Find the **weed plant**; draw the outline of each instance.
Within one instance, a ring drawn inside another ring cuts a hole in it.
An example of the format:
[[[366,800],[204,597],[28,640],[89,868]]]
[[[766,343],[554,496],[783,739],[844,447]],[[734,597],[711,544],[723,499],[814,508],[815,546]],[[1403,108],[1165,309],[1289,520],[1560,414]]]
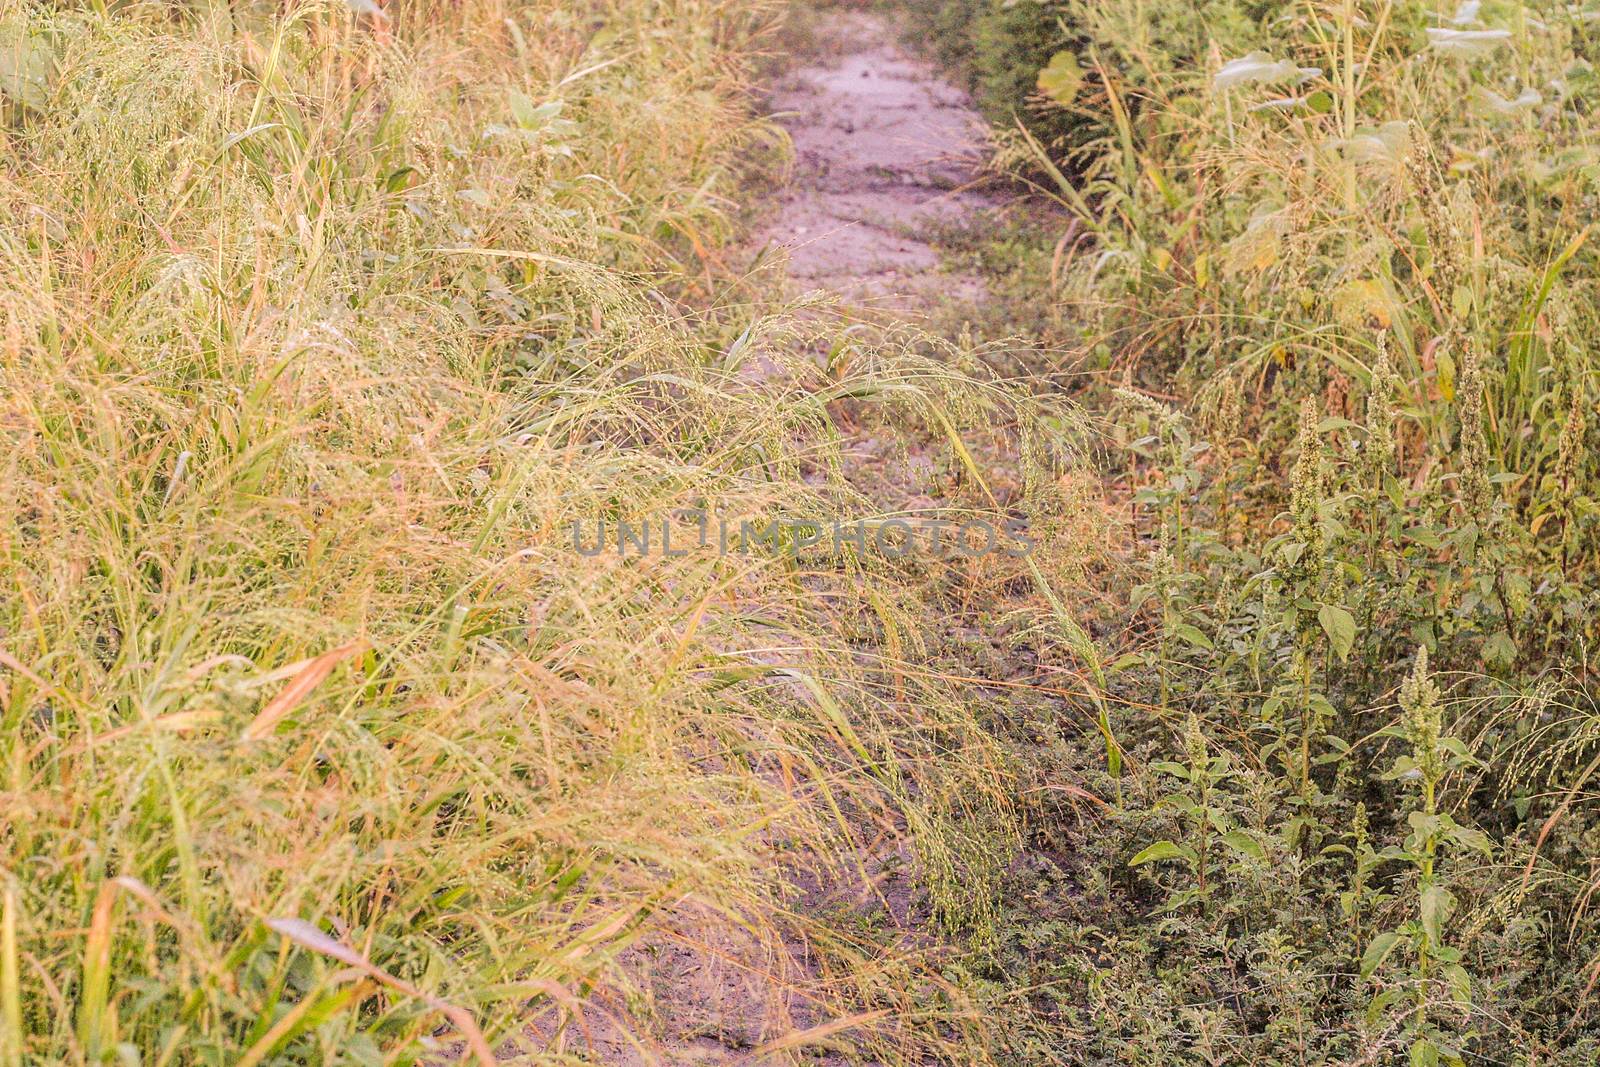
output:
[[[1128,756],[1123,806],[1090,819],[1057,802],[1028,812],[1043,866],[1011,889],[1053,903],[1012,910],[1001,963],[1053,992],[1038,1030],[1016,1042],[1018,1063],[1589,1064],[1600,1046],[1592,999],[1600,942],[1591,911],[1594,811],[1579,798],[1592,784],[1597,558],[1595,215],[1596,12],[1592,4],[1362,0],[1278,4],[1064,3],[1032,5],[1058,26],[1051,60],[1038,66],[1034,106],[1058,107],[1074,138],[1056,142],[1008,122],[1000,154],[1065,214],[1047,285],[1114,446],[1109,491],[1132,515],[1127,568],[1104,577],[1121,609],[1102,612],[1118,737]],[[1105,789],[1087,746],[1037,773]]]

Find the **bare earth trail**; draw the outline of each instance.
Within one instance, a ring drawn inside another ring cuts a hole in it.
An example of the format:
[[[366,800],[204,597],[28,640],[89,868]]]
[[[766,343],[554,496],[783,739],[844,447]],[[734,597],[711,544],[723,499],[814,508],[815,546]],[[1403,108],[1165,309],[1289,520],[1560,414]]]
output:
[[[750,256],[778,251],[786,262],[785,286],[791,295],[820,291],[837,303],[845,317],[883,323],[926,320],[937,310],[979,303],[986,295],[982,278],[946,270],[930,230],[985,222],[1003,201],[977,188],[988,149],[988,125],[963,92],[899,46],[900,29],[880,14],[835,9],[816,13],[810,46],[793,67],[778,76],[766,105],[791,137],[795,163],[745,245]],[[754,974],[738,961],[749,956],[728,944],[721,953],[665,953],[658,961],[653,980],[659,1012],[678,1033],[662,1051],[664,1064],[764,1067],[785,1057],[760,1053],[763,1042],[785,1044],[785,1031],[827,1029],[838,1022],[819,1010],[809,991],[826,982],[802,940],[767,946],[766,965]],[[855,857],[870,885],[821,885],[803,878],[801,908],[880,900],[904,950],[914,953],[936,941],[923,926],[928,917],[912,904],[915,861],[905,841],[878,840]],[[868,431],[846,447],[847,477],[897,464],[926,468],[927,458],[916,445],[897,454],[891,440]],[[901,474],[870,479],[895,497],[891,507],[913,510],[934,505]],[[805,1059],[822,1067],[843,1067],[852,1060],[828,1049],[829,1041],[803,1041]],[[719,944],[725,935],[711,928],[702,932],[707,944]],[[619,1062],[637,1062],[632,1051]]]
[[[896,44],[897,30],[881,15],[835,10],[821,15],[815,29],[819,55],[780,78],[770,104],[794,142],[795,172],[754,241],[787,252],[791,288],[832,292],[850,306],[914,317],[937,303],[972,301],[982,297],[983,285],[977,277],[941,272],[938,251],[922,235],[929,226],[965,223],[997,205],[995,200],[973,189],[988,127],[963,92],[944,80],[924,61],[909,56]]]
[[[973,189],[985,148],[986,124],[962,92],[897,45],[898,30],[881,15],[838,10],[819,13],[813,53],[777,79],[768,105],[794,141],[795,167],[746,245],[751,255],[779,250],[787,261],[786,287],[794,294],[820,290],[837,300],[849,316],[878,321],[923,319],[937,308],[972,303],[985,296],[982,279],[944,270],[928,230],[977,221],[999,205],[998,199]],[[591,1005],[584,1035],[565,1034],[556,1045],[589,1048],[599,1062],[620,1067],[755,1067],[783,1061],[780,1055],[761,1055],[761,1046],[798,1029],[829,1026],[807,991],[821,981],[803,943],[751,945],[714,920],[695,933],[698,950],[663,943],[629,953],[647,977],[643,993],[660,1027],[653,1041],[631,1032],[623,1005]],[[908,943],[920,940],[903,865],[905,848],[890,844],[886,853],[860,856]],[[881,461],[890,444],[869,435],[850,449],[853,468]],[[842,1067],[848,1061],[824,1046],[807,1049],[818,1067]],[[927,505],[926,497],[898,500],[901,506]],[[833,896],[830,889],[812,886],[806,895]],[[548,1042],[555,1037],[541,1021],[534,1026]]]

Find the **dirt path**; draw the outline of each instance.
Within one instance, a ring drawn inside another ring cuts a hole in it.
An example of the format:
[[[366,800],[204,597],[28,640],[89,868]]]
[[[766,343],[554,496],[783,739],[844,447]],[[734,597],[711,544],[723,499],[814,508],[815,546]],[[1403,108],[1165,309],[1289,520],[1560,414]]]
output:
[[[798,67],[780,77],[769,104],[793,139],[796,165],[747,247],[783,251],[788,263],[787,286],[793,293],[821,290],[841,300],[849,312],[872,318],[922,318],[937,307],[978,300],[985,294],[980,278],[943,270],[929,231],[932,226],[966,223],[999,205],[997,200],[973,188],[984,149],[986,125],[963,93],[895,44],[899,31],[880,15],[833,10],[813,29],[816,46]],[[625,1007],[588,1012],[585,1035],[565,1038],[613,1067],[757,1067],[778,1059],[755,1054],[765,1040],[829,1022],[807,991],[823,983],[801,941],[759,945],[743,943],[737,934],[711,922],[696,932],[697,948],[662,943],[630,952],[648,983],[639,993],[656,1015],[660,1030],[654,1041],[642,1041],[624,1021]],[[907,873],[875,876],[874,887],[907,937],[915,938]],[[892,452],[891,441],[870,435],[852,444],[850,466],[858,472]],[[906,848],[891,845],[884,854],[862,853],[862,870],[910,868]],[[821,1067],[843,1067],[847,1058],[814,1046],[807,1053]],[[903,498],[900,506],[928,505],[927,499]],[[544,1042],[555,1037],[544,1025],[535,1024]],[[819,899],[831,894],[812,886]]]
[[[969,301],[982,297],[983,283],[974,276],[941,272],[939,255],[925,235],[930,224],[964,223],[997,203],[972,187],[984,147],[986,125],[963,92],[896,45],[897,31],[882,15],[837,11],[825,14],[815,29],[818,55],[779,80],[771,105],[795,143],[796,164],[792,178],[755,242],[787,251],[791,286],[798,290],[820,289],[836,293],[850,305],[914,314],[938,302]]]

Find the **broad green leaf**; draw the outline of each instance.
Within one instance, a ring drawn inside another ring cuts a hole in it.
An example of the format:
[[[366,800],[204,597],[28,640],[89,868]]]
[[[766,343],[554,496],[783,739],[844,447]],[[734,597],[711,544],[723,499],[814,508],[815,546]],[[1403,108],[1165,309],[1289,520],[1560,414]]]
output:
[[[1204,811],[1192,798],[1181,793],[1172,793],[1159,798],[1153,806],[1159,809],[1173,810],[1193,819],[1199,819]]]
[[[57,72],[55,56],[46,40],[19,35],[0,34],[0,92],[27,108],[43,110],[48,102],[50,84]]]
[[[1486,856],[1492,856],[1494,849],[1493,844],[1488,835],[1479,830],[1454,824],[1444,833],[1449,839],[1460,847],[1481,853]]]
[[[1285,821],[1280,828],[1280,835],[1286,846],[1291,849],[1298,847],[1301,835],[1307,828],[1316,825],[1316,821],[1306,816],[1296,816]]]
[[[1332,301],[1334,313],[1340,321],[1352,327],[1358,327],[1368,324],[1385,329],[1391,326],[1395,317],[1395,305],[1388,289],[1379,278],[1352,279],[1333,292]]]
[[[1221,840],[1226,845],[1243,854],[1259,860],[1265,860],[1265,853],[1263,848],[1253,837],[1242,831],[1232,831],[1222,835]]]
[[[1388,781],[1403,779],[1409,780],[1420,777],[1420,770],[1417,766],[1415,761],[1409,754],[1396,757],[1390,769],[1380,776],[1381,780]]]
[[[1421,526],[1407,529],[1403,535],[1410,540],[1430,549],[1441,549],[1445,544],[1436,531],[1430,528]]]
[[[537,108],[535,102],[526,94],[517,90],[509,90],[508,95],[509,104],[514,119],[525,128],[530,128],[533,124],[534,114]]]
[[[1116,673],[1136,666],[1145,665],[1146,657],[1140,653],[1130,652],[1122,655],[1106,666],[1107,673]]]
[[[1210,639],[1194,625],[1187,623],[1180,622],[1173,625],[1172,630],[1175,635],[1190,645],[1206,650],[1212,650],[1214,646]]]
[[[1058,104],[1065,106],[1071,104],[1078,94],[1083,84],[1085,75],[1075,54],[1068,49],[1054,53],[1047,65],[1038,74],[1037,87],[1040,92]]]
[[[1249,110],[1253,113],[1259,113],[1272,111],[1283,112],[1294,112],[1306,107],[1308,103],[1307,98],[1302,96],[1286,96],[1272,99],[1253,106]]]
[[[1427,838],[1439,833],[1443,826],[1443,816],[1419,811],[1413,811],[1407,814],[1407,823],[1419,838]]]
[[[1184,780],[1189,780],[1190,776],[1189,768],[1183,764],[1172,761],[1157,761],[1150,764],[1152,770],[1173,775]]]
[[[1406,992],[1402,987],[1394,986],[1380,992],[1371,999],[1366,1012],[1366,1017],[1369,1025],[1376,1027],[1387,1014],[1389,1010]]]
[[[1500,630],[1484,641],[1481,651],[1482,657],[1491,666],[1502,668],[1511,666],[1517,658],[1517,648],[1511,636],[1504,630]]]
[[[1334,650],[1341,660],[1347,659],[1356,635],[1356,623],[1350,612],[1343,608],[1335,605],[1324,604],[1318,609],[1318,621],[1327,635]]]
[[[1343,149],[1349,159],[1354,162],[1397,167],[1404,162],[1411,138],[1410,125],[1406,120],[1393,120],[1375,128],[1358,128],[1350,138],[1332,140],[1329,145]]]
[[[1363,978],[1371,976],[1391,953],[1400,941],[1401,935],[1397,932],[1391,931],[1379,935],[1373,939],[1363,955],[1360,966],[1360,973]]]
[[[1197,886],[1173,892],[1160,909],[1163,912],[1172,913],[1177,912],[1191,904],[1204,901],[1213,895],[1215,886],[1208,886],[1203,889]]]
[[[1441,945],[1443,940],[1441,930],[1455,906],[1455,898],[1447,889],[1438,885],[1430,885],[1422,893],[1420,903],[1420,919],[1430,946]]]
[[[384,180],[384,186],[387,191],[393,193],[402,191],[407,188],[413,178],[417,173],[416,168],[407,165],[398,168],[391,172]]]
[[[1193,850],[1168,840],[1160,840],[1148,846],[1133,857],[1129,862],[1129,866],[1134,867],[1150,862],[1168,859],[1180,859],[1192,866],[1195,858]]]

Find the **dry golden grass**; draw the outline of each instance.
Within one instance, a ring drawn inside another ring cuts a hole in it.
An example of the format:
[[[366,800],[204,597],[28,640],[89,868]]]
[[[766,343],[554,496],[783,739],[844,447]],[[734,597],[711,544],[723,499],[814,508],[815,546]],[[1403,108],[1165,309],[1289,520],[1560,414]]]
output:
[[[840,1041],[890,1062],[970,1061],[978,1022],[924,962],[797,910],[789,874],[849,878],[870,835],[908,836],[959,907],[967,852],[953,802],[1004,826],[1003,768],[948,685],[893,668],[907,595],[894,570],[858,560],[798,570],[778,556],[578,557],[569,524],[697,506],[740,517],[865,507],[837,475],[837,439],[819,391],[892,396],[950,435],[1012,409],[1008,390],[969,383],[897,348],[830,382],[739,373],[742,362],[796,351],[820,328],[755,308],[744,341],[728,351],[652,290],[729,232],[725,208],[739,154],[776,136],[747,115],[743,58],[772,13],[768,4],[714,0],[401,3],[382,24],[326,3],[0,6],[0,558],[0,1063],[386,1063],[466,1057],[573,1063],[595,1027],[646,1053],[655,1047],[647,947],[732,956],[767,992],[753,1034],[779,1060]]]

